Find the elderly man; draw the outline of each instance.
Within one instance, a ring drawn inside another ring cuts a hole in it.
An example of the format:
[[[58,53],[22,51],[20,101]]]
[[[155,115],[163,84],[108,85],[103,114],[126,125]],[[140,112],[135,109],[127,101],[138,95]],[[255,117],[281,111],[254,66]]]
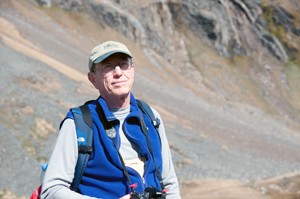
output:
[[[92,49],[89,60],[89,68],[88,79],[100,93],[99,99],[86,103],[92,116],[93,142],[93,151],[89,157],[87,164],[82,176],[78,188],[75,192],[71,187],[78,157],[78,144],[76,134],[76,126],[72,114],[69,112],[63,122],[43,180],[42,187],[41,198],[50,199],[63,199],[70,198],[74,199],[101,198],[106,198],[110,199],[119,198],[176,198],[180,198],[179,188],[163,123],[160,124],[158,132],[152,124],[148,116],[141,111],[135,98],[131,91],[134,80],[134,65],[132,59],[132,54],[124,44],[113,41],[106,41]],[[155,116],[161,120],[160,116],[157,111],[151,108]],[[144,193],[149,191],[155,192],[152,197]],[[114,133],[108,133],[107,126],[112,129]]]

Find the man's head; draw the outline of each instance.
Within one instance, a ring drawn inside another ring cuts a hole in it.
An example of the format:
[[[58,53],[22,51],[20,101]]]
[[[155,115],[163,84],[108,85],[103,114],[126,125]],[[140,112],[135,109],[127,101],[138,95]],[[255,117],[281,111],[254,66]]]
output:
[[[100,63],[108,57],[116,53],[122,53],[127,55],[132,58],[132,55],[128,48],[122,43],[114,41],[107,41],[100,44],[93,48],[90,54],[89,61],[89,70],[91,71],[94,64]]]
[[[106,101],[110,103],[121,99],[129,101],[130,95],[129,97],[130,92],[134,79],[134,66],[132,60],[132,56],[129,50],[124,44],[117,42],[112,41],[108,41],[101,44],[95,47],[91,52],[89,64],[90,71],[87,76],[96,89],[98,89],[101,95]]]

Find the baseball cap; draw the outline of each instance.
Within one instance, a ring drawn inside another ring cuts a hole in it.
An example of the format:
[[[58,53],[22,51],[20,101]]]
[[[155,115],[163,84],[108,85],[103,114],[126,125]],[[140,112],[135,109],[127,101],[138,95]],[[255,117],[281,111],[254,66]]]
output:
[[[90,54],[89,61],[89,69],[90,71],[94,63],[99,63],[103,61],[105,59],[113,54],[118,53],[123,53],[131,57],[132,57],[132,55],[128,48],[122,43],[114,41],[107,41],[98,45],[92,49]]]

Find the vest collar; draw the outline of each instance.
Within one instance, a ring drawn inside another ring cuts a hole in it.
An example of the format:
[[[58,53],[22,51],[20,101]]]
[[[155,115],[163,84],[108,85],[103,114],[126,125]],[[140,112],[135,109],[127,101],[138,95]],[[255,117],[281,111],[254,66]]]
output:
[[[102,108],[107,121],[111,122],[112,121],[117,120],[117,119],[113,113],[110,110],[105,100],[101,95],[98,99],[98,103],[100,104]],[[132,93],[130,93],[130,116],[136,117],[139,118],[139,114],[138,107],[136,100]]]

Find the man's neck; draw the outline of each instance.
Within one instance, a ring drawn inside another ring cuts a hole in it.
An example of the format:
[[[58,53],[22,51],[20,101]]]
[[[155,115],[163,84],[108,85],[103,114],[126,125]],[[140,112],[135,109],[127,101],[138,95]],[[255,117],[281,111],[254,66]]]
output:
[[[129,106],[130,104],[130,94],[122,96],[103,96],[103,97],[105,100],[107,104],[110,109],[119,108],[125,108]]]

